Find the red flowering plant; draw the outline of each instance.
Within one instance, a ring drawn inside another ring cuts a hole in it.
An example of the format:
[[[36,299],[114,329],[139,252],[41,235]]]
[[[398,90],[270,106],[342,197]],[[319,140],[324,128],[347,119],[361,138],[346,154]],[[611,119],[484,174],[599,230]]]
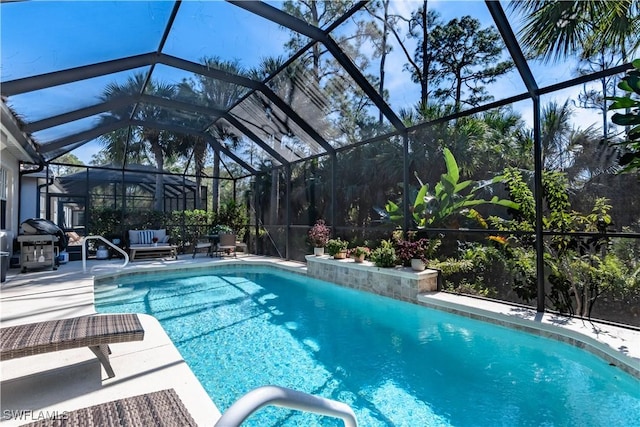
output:
[[[330,228],[326,225],[324,220],[320,219],[310,228],[308,232],[308,236],[309,240],[313,247],[324,247],[327,243],[329,239],[330,235]]]
[[[153,236],[155,237],[152,238],[152,242],[155,243],[159,242],[158,241],[158,237]]]
[[[397,258],[401,261],[404,266],[409,265],[412,259],[419,259],[426,263],[434,257],[435,251],[440,244],[440,240],[434,239],[430,240],[425,238],[422,238],[415,240],[415,232],[408,232],[408,239],[402,239],[402,233],[394,234],[394,246]]]

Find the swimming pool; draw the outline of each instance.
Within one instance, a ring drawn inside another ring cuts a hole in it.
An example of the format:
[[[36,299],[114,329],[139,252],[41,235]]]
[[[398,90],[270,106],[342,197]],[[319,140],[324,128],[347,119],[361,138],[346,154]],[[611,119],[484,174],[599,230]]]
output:
[[[640,426],[640,381],[587,352],[553,340],[386,298],[271,269],[249,267],[237,268],[218,267],[194,276],[186,273],[124,277],[96,284],[96,307],[99,312],[140,312],[155,315],[217,406],[223,410],[249,390],[269,383],[341,400],[353,407],[361,426],[506,426],[523,425]],[[255,414],[246,425],[342,425],[338,420],[268,407]]]

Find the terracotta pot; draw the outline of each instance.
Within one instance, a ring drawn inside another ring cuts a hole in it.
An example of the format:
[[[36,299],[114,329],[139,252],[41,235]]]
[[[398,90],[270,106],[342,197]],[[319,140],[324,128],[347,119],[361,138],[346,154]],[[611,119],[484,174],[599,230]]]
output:
[[[345,259],[347,254],[347,253],[346,249],[345,251],[341,251],[337,253],[334,255],[334,259]]]
[[[364,253],[363,255],[357,256],[354,255],[354,261],[357,263],[362,263],[364,261],[365,257]]]

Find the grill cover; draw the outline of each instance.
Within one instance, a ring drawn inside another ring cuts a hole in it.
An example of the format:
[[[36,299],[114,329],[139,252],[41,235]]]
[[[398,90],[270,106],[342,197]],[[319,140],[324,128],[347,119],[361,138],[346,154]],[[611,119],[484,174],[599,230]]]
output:
[[[58,241],[56,244],[61,252],[67,248],[67,237],[63,230],[54,223],[48,220],[41,218],[30,218],[21,223],[22,234],[29,235],[53,235],[58,237]]]

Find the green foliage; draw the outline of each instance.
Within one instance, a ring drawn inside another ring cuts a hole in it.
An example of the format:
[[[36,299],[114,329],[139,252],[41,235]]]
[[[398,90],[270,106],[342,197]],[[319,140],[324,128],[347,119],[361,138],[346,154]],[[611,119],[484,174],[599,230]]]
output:
[[[444,277],[448,277],[454,274],[459,273],[465,273],[469,272],[473,269],[474,265],[472,260],[466,259],[458,259],[451,257],[441,261],[439,260],[433,260],[428,263],[427,266],[434,269],[440,270]]]
[[[126,232],[131,229],[156,229],[165,228],[173,243],[182,246],[190,244],[198,237],[206,234],[225,231],[232,232],[244,231],[246,224],[246,217],[243,208],[234,203],[227,203],[221,208],[220,213],[198,209],[165,213],[151,210],[135,211],[126,212],[123,221],[121,209],[108,208],[95,208],[91,209],[89,228],[89,233],[108,236],[126,237]]]
[[[623,97],[607,97],[606,99],[615,101],[609,106],[609,110],[625,110],[624,113],[617,112],[612,116],[611,120],[616,124],[629,127],[626,141],[614,144],[624,147],[626,151],[619,160],[619,164],[623,167],[623,171],[629,172],[640,170],[640,59],[633,60],[634,69],[627,72],[627,74],[619,83],[617,87],[628,93]]]
[[[382,240],[380,246],[372,251],[370,257],[371,259],[377,267],[388,268],[394,267],[397,263],[397,259],[395,251],[393,244],[390,240]]]
[[[408,266],[412,259],[419,259],[426,263],[431,259],[435,258],[437,249],[441,244],[441,240],[434,238],[430,239],[424,238],[416,239],[416,232],[408,232],[406,240],[402,237],[402,231],[398,230],[393,233],[392,239],[398,261],[403,265]]]
[[[211,229],[211,234],[227,234],[234,233],[234,230],[230,227],[224,224],[216,224],[218,225],[214,225]]]
[[[338,237],[338,238],[328,240],[325,247],[329,255],[334,256],[338,253],[347,249],[349,242],[342,239]]]
[[[351,250],[351,255],[356,257],[365,256],[369,255],[371,252],[369,248],[365,246],[358,246]]]
[[[232,200],[231,200],[221,205],[215,219],[216,224],[222,224],[231,228],[236,234],[241,241],[244,237],[244,236],[248,222],[248,218],[245,206],[239,204]]]
[[[456,283],[449,281],[445,281],[445,289],[450,292],[461,294],[472,295],[476,295],[484,297],[492,297],[496,294],[495,290],[482,286],[482,284],[475,282],[471,283],[465,278]]]
[[[478,199],[476,193],[485,186],[503,181],[503,176],[498,176],[486,183],[481,185],[471,180],[461,181],[459,168],[453,155],[449,149],[445,148],[443,152],[447,172],[441,175],[441,179],[431,192],[428,184],[422,184],[411,209],[414,222],[418,228],[433,227],[456,227],[457,215],[462,214],[469,218],[477,220],[477,212],[468,208],[484,204],[492,204],[506,207],[514,210],[519,208],[518,204],[510,200],[500,199],[496,196],[489,200]],[[398,205],[389,200],[385,206],[391,220],[399,223],[403,220],[402,208]]]
[[[604,236],[583,237],[571,235],[555,235],[544,239],[545,252],[544,263],[550,288],[545,297],[553,308],[562,312],[590,317],[597,298],[605,292],[615,294],[629,294],[638,284],[637,275],[633,274],[633,264],[626,262],[609,250],[609,239]],[[568,181],[564,173],[554,172],[543,172],[543,196],[545,207],[543,225],[545,229],[562,232],[605,232],[612,223],[610,212],[611,206],[606,198],[596,198],[590,213],[585,214],[572,210],[567,191]],[[520,298],[528,302],[537,297],[536,261],[533,236],[514,234],[507,239],[494,238],[503,254],[505,264],[513,274],[513,289]],[[508,221],[494,217],[488,218],[495,228],[506,231],[532,231],[535,212],[528,201],[533,200],[532,192],[525,184],[521,174],[514,170],[506,170],[506,181],[512,198],[519,201],[522,208],[514,220]]]
[[[535,199],[527,183],[525,182],[521,172],[515,168],[506,168],[503,173],[504,183],[509,191],[511,200],[518,204],[519,210],[512,212],[514,218],[509,220],[498,217],[489,217],[488,219],[492,227],[501,230],[505,230],[534,231],[535,225]]]
[[[87,233],[90,235],[97,235],[106,236],[121,235],[121,231],[120,224],[121,226],[122,213],[121,209],[96,207],[89,210],[89,220]]]
[[[126,211],[122,223],[122,232],[125,233],[131,229],[156,229],[163,228],[167,222],[168,218],[170,218],[170,214],[152,210],[137,210],[133,211]]]
[[[500,61],[503,55],[504,45],[499,33],[491,26],[481,29],[481,21],[467,15],[460,18],[451,19],[448,23],[436,26],[430,31],[429,38],[430,59],[435,62],[435,81],[445,81],[435,91],[435,96],[443,101],[452,100],[455,106],[456,111],[460,111],[462,103],[473,106],[479,105],[493,99],[482,84],[492,83],[499,76],[508,72],[515,65],[510,61]]]
[[[486,284],[494,282],[496,277],[502,276],[502,271],[496,271],[504,266],[501,261],[502,255],[496,248],[478,243],[468,243],[460,245],[458,257],[449,257],[443,260],[435,260],[427,263],[428,267],[440,270],[444,280],[446,289],[454,292],[485,296],[492,296],[497,293],[495,289]]]
[[[190,244],[195,241],[198,237],[208,233],[210,224],[214,221],[215,216],[215,212],[211,212],[197,209],[196,210],[178,211],[174,211],[169,214],[169,217],[164,226],[167,230],[168,235],[170,235],[173,243],[182,246],[186,244]]]

